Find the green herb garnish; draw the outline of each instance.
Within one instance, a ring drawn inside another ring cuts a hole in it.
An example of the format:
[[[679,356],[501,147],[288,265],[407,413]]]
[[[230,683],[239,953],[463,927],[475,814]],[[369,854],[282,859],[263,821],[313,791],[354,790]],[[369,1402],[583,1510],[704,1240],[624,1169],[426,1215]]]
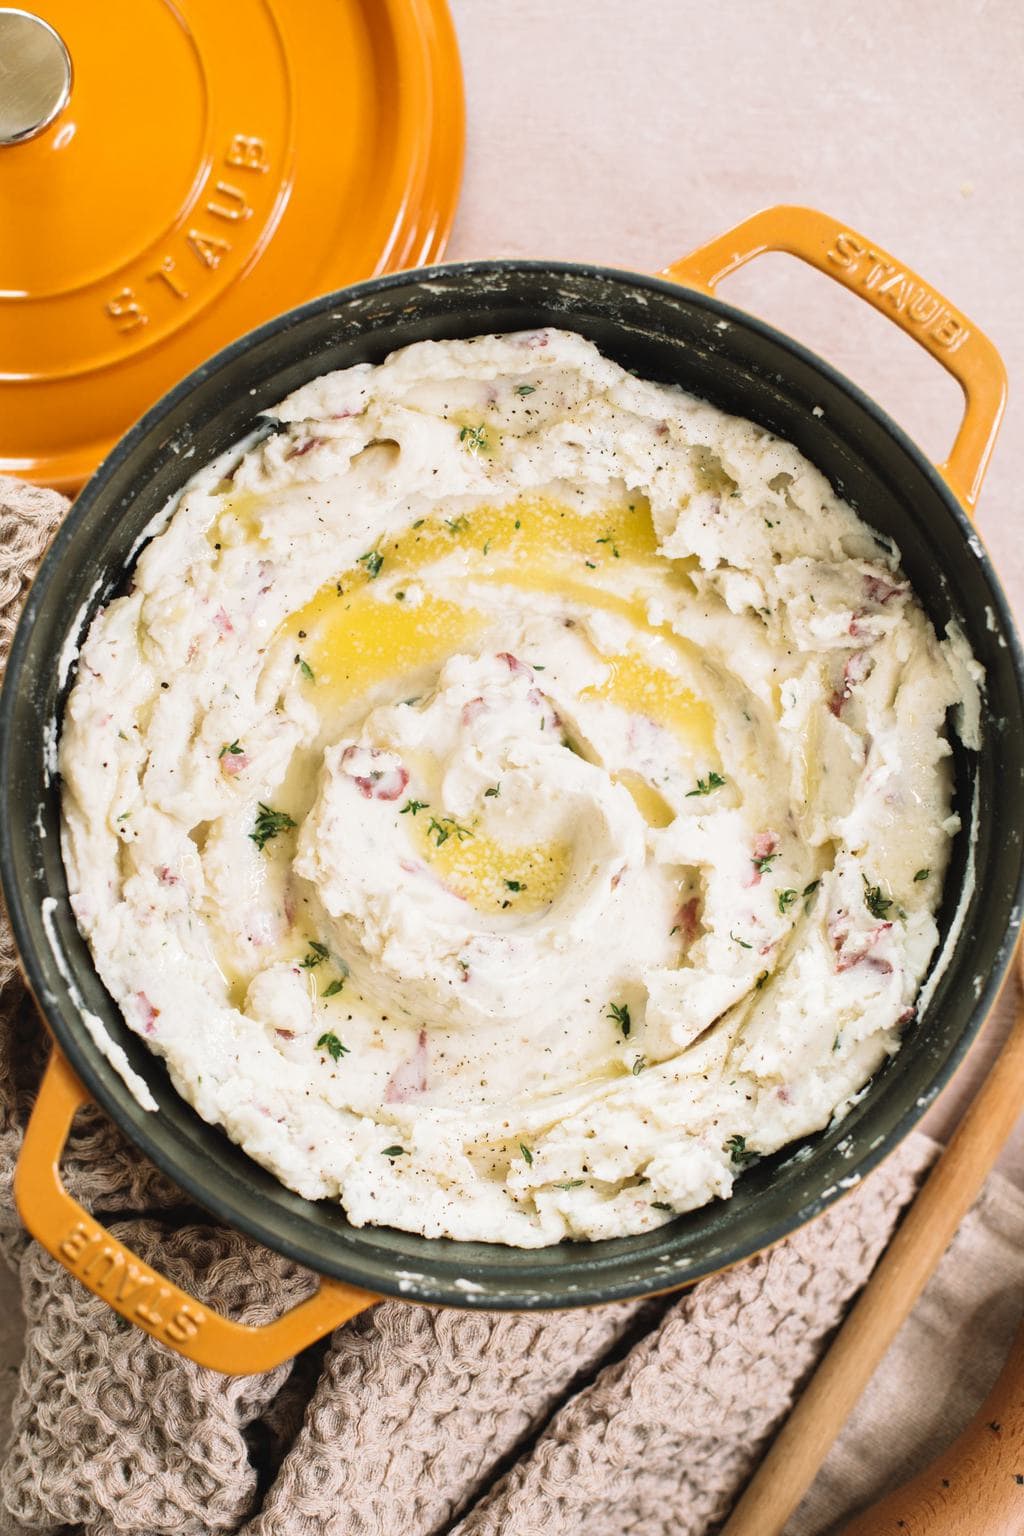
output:
[[[406,1149],[399,1145],[393,1145],[384,1149],[382,1155],[392,1158],[406,1154]]]
[[[451,817],[444,817],[439,820],[433,816],[428,823],[427,836],[435,836],[436,842],[435,846],[439,848],[445,842],[454,834],[460,841],[473,837],[474,833],[470,829],[457,824]]]
[[[795,902],[798,898],[798,892],[794,889],[786,889],[778,892],[778,906],[780,913],[784,915]]]
[[[571,1190],[582,1186],[585,1182],[582,1178],[559,1183],[555,1186],[562,1190]]]
[[[312,969],[318,966],[328,957],[329,953],[327,946],[314,941],[309,941],[310,952],[300,962],[301,968]]]
[[[507,889],[516,893],[526,890],[526,885],[522,882],[515,880],[505,879],[504,883]]]
[[[262,851],[268,841],[274,838],[282,831],[297,826],[296,822],[286,813],[277,811],[260,802],[253,832],[248,835],[256,844],[258,849]]]
[[[621,1029],[624,1038],[628,1038],[631,1031],[632,1023],[628,1004],[622,1004],[610,1003],[606,1016],[614,1021]]]
[[[305,679],[310,682],[315,681],[315,675],[312,669],[309,665],[298,653],[294,658],[295,664],[299,666],[300,672]]]
[[[468,516],[460,515],[454,519],[445,519],[445,525],[453,535],[467,530],[469,526]]]
[[[930,876],[931,873],[930,868],[922,868],[917,871],[914,876],[913,879],[915,883],[926,881]]]
[[[527,396],[535,391],[535,386],[528,384],[520,384],[515,387],[515,394],[519,396]]]
[[[409,799],[401,809],[399,814],[410,814],[415,817],[420,809],[429,808],[429,802],[421,802],[414,799]]]
[[[730,938],[738,945],[748,950],[752,949],[752,944],[737,937],[734,933],[730,933]]]
[[[369,579],[375,579],[381,571],[384,561],[384,557],[378,550],[373,550],[358,557],[358,562],[363,564],[367,572]]]
[[[236,755],[243,755],[244,749],[237,739],[229,744],[224,744],[221,748],[218,754],[218,759],[223,758],[225,754]]]
[[[743,1135],[735,1134],[725,1142],[724,1148],[730,1155],[732,1162],[738,1167],[742,1167],[751,1162],[757,1160],[758,1154],[747,1149],[746,1139]]]
[[[893,904],[892,899],[885,897],[880,886],[870,884],[866,875],[862,875],[864,887],[864,902],[870,914],[877,919],[883,920]]]
[[[332,1032],[324,1032],[316,1042],[316,1048],[327,1052],[335,1063],[344,1055],[349,1053],[349,1048],[345,1046],[336,1034]]]
[[[333,980],[321,994],[322,997],[327,998],[337,995],[342,989],[344,985],[344,978]]]
[[[481,424],[475,427],[471,427],[467,425],[462,427],[459,434],[459,440],[474,454],[486,449],[488,445],[487,435],[485,425]]]
[[[770,853],[753,859],[754,866],[760,874],[764,874],[768,872],[772,863],[780,856],[776,853]]]
[[[631,1069],[632,1075],[637,1076],[641,1074],[645,1069],[647,1065],[645,1056],[638,1056],[634,1061]]]
[[[485,789],[485,797],[489,797],[496,798],[500,796],[500,784]]]
[[[712,770],[706,779],[698,778],[696,789],[687,792],[686,798],[698,796],[705,796],[725,785],[726,779]]]
[[[620,552],[615,542],[615,535],[610,531],[595,540],[598,545],[609,545],[614,558],[620,558]]]
[[[654,1201],[650,1203],[653,1209],[664,1211],[671,1211],[674,1209],[671,1204],[663,1201]]]
[[[522,1141],[519,1145],[520,1152],[528,1166],[531,1166],[533,1162],[533,1156],[532,1152]]]

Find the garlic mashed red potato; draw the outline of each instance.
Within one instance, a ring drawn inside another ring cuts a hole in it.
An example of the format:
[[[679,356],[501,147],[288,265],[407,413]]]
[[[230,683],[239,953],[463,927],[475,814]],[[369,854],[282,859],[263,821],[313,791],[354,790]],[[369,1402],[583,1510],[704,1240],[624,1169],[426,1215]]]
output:
[[[216,467],[197,477],[138,561],[130,590],[98,614],[83,649],[60,740],[66,861],[76,916],[107,987],[193,1107],[303,1197],[341,1199],[351,1221],[526,1247],[645,1231],[730,1190],[744,1164],[828,1123],[897,1048],[937,941],[936,912],[954,832],[947,710],[967,743],[978,742],[980,669],[957,634],[938,640],[899,567],[898,551],[868,527],[793,446],[676,389],[636,379],[575,334],[545,332],[426,344],[310,382],[279,408],[280,431],[246,452],[226,479]]]

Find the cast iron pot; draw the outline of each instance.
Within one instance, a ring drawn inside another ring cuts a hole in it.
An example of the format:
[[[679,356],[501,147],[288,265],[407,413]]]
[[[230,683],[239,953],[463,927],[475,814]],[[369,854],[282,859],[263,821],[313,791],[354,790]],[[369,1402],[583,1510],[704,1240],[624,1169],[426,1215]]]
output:
[[[822,1211],[870,1170],[909,1132],[964,1057],[998,991],[1019,928],[1024,816],[1024,679],[1021,650],[1002,591],[969,519],[1002,411],[1005,389],[1001,360],[985,337],[919,278],[845,226],[807,209],[768,209],[656,277],[580,265],[505,260],[449,265],[378,279],[314,301],[265,325],[198,369],[140,420],[88,483],[58,534],[30,593],[12,650],[0,707],[0,844],[3,884],[25,973],[56,1045],[28,1129],[15,1183],[26,1226],[64,1265],[126,1317],[202,1364],[237,1373],[267,1369],[382,1296],[489,1309],[560,1308],[670,1290],[747,1257]],[[200,466],[268,422],[259,414],[318,373],[369,361],[416,340],[519,330],[544,325],[572,328],[643,377],[675,383],[794,442],[881,535],[897,540],[905,568],[939,633],[954,619],[987,672],[984,745],[978,754],[956,747],[957,806],[965,829],[956,839],[939,924],[952,952],[923,1014],[907,1027],[903,1045],[842,1122],[744,1172],[731,1199],[712,1203],[646,1235],[532,1251],[424,1238],[389,1229],[351,1227],[338,1204],[312,1203],[290,1192],[193,1111],[173,1089],[162,1064],[127,1027],[99,980],[71,915],[59,844],[59,787],[47,767],[68,684],[61,661],[111,594],[124,586],[147,524]],[[229,1320],[182,1292],[127,1251],[65,1192],[57,1166],[74,1111],[92,1096],[141,1149],[207,1210],[324,1277],[313,1297],[260,1329]],[[895,320],[959,380],[967,397],[964,419],[949,461],[937,470],[873,402],[800,345],[712,296],[724,274],[768,249],[785,250],[819,267]],[[143,1110],[83,1024],[83,1010],[95,1015],[153,1094],[158,1112]],[[962,891],[969,889],[961,924],[952,922]],[[973,838],[975,879],[965,885]]]

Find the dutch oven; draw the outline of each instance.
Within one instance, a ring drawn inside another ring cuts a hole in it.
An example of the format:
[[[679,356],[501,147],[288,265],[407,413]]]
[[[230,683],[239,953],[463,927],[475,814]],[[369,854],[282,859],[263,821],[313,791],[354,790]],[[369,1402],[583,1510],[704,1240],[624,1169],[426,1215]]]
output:
[[[24,1223],[59,1261],[128,1319],[201,1364],[236,1373],[268,1369],[383,1296],[484,1309],[562,1308],[668,1291],[746,1258],[821,1212],[868,1173],[910,1131],[962,1061],[998,992],[1020,925],[1024,815],[1024,671],[1021,649],[999,582],[970,521],[1006,398],[1004,369],[991,342],[927,283],[849,227],[813,210],[778,207],[762,212],[655,276],[577,264],[511,259],[440,265],[366,281],[284,313],[201,365],[139,420],[88,482],[58,533],[30,592],[11,651],[0,707],[0,871],[22,965],[55,1044],[24,1141],[14,1190]],[[954,741],[956,804],[964,828],[955,839],[941,910],[936,983],[893,1057],[841,1121],[745,1171],[732,1194],[642,1236],[529,1250],[429,1238],[380,1227],[354,1228],[338,1204],[305,1200],[281,1185],[178,1097],[160,1060],[129,1030],[98,977],[71,913],[59,839],[60,787],[52,770],[55,734],[70,684],[66,660],[101,606],[125,585],[149,524],[202,465],[252,433],[270,431],[275,403],[320,373],[380,359],[411,342],[541,327],[571,328],[640,376],[677,385],[794,443],[881,536],[897,541],[905,570],[938,633],[959,624],[986,673],[982,747],[975,753]],[[268,1326],[254,1328],[221,1317],[138,1260],[71,1198],[60,1182],[59,1161],[75,1110],[94,1098],[141,1151],[210,1213],[323,1276],[316,1294]],[[808,349],[714,296],[721,278],[764,251],[785,251],[813,265],[867,301],[919,342],[963,387],[966,408],[950,458],[936,468],[874,402]],[[95,1015],[153,1094],[158,1111],[143,1110],[83,1023],[83,1011]]]

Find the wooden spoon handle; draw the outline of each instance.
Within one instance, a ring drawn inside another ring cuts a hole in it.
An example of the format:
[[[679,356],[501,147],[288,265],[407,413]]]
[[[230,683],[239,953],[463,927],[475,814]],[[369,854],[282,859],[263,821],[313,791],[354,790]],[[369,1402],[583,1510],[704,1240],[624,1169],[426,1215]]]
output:
[[[1024,1529],[1024,1329],[1022,1325],[1001,1376],[976,1416],[951,1447],[911,1482],[886,1497],[844,1528],[843,1536],[983,1536],[1019,1536]]]
[[[1009,1035],[985,1081],[790,1416],[751,1481],[719,1536],[777,1536],[813,1481],[827,1453],[899,1329],[911,1311],[996,1160],[1024,1104],[1024,1006],[1020,1007]]]

